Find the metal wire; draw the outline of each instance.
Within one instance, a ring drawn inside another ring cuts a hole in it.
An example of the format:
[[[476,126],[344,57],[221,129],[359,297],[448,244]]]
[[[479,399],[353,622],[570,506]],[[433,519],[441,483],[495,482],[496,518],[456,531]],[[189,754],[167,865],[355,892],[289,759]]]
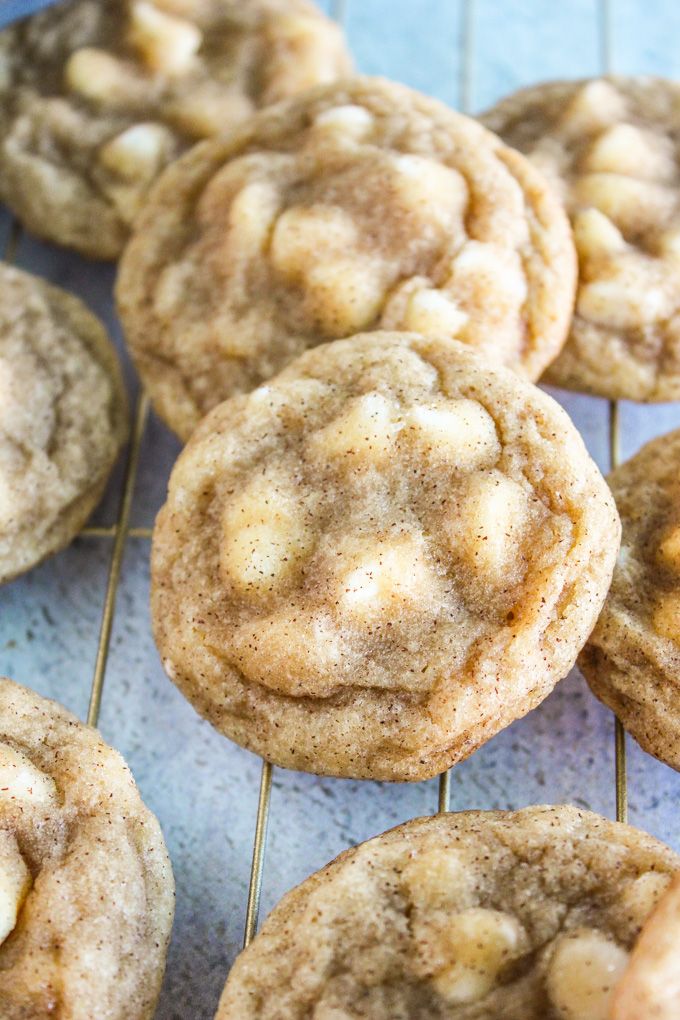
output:
[[[614,747],[615,751],[615,789],[616,819],[620,822],[626,822],[628,817],[626,734],[619,717],[615,717]],[[600,66],[603,74],[610,73],[612,66],[612,33],[613,24],[611,14],[611,0],[600,0],[598,7]],[[617,467],[620,461],[620,406],[618,401],[609,401],[609,453],[610,469]]]
[[[273,767],[269,762],[263,762],[262,766],[254,842],[247,904],[243,946],[247,947],[254,937],[257,929],[265,852],[270,808]]]
[[[128,530],[129,520],[137,473],[141,445],[149,409],[149,400],[147,394],[142,394],[138,401],[132,434],[129,447],[118,516],[114,532],[114,541],[109,570],[96,658],[87,716],[88,725],[96,726],[99,717],[117,595]]]

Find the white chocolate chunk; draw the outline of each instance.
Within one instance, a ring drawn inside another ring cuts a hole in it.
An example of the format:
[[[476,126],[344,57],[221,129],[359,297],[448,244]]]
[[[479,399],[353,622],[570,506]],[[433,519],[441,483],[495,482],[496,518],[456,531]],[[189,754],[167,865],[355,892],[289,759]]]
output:
[[[275,269],[284,274],[294,276],[304,276],[322,258],[331,257],[331,253],[340,253],[355,246],[357,242],[357,227],[351,216],[341,208],[324,205],[316,205],[309,207],[294,206],[284,211],[278,219],[273,233],[270,251],[270,258]]]
[[[472,240],[467,242],[452,262],[450,275],[446,285],[456,296],[466,311],[481,310],[488,304],[488,293],[493,292],[496,300],[520,308],[527,298],[527,284],[520,257],[517,252],[494,245]]]
[[[39,805],[50,805],[55,803],[58,797],[56,785],[51,777],[33,764],[27,756],[4,743],[0,743],[0,803],[9,801]]]
[[[15,928],[20,909],[31,887],[31,877],[27,867],[20,853],[15,838],[8,832],[0,829],[0,945]]]
[[[105,168],[127,180],[136,181],[150,181],[166,161],[173,148],[173,138],[168,129],[161,125],[153,123],[141,123],[132,126],[110,140],[99,150],[98,157],[100,162]]]
[[[620,902],[622,910],[631,918],[636,925],[641,926],[646,920],[669,885],[671,880],[671,875],[651,871],[643,874],[627,885],[621,893]]]
[[[502,582],[510,565],[517,560],[518,544],[524,531],[529,507],[529,497],[520,484],[497,471],[471,476],[469,487],[457,512],[452,515],[448,527],[452,549],[462,552],[472,570],[487,580],[497,583]]]
[[[599,325],[622,329],[634,328],[642,323],[650,323],[664,318],[670,309],[671,296],[663,287],[650,284],[645,287],[639,285],[633,289],[624,267],[623,271],[613,278],[596,280],[582,285],[578,293],[577,308],[579,315]]]
[[[619,174],[598,172],[584,175],[575,182],[574,195],[576,203],[585,206],[595,206],[619,227],[625,233],[637,233],[653,227],[669,219],[675,208],[675,193],[672,188],[646,180],[639,180]]]
[[[283,478],[265,472],[251,480],[243,491],[225,506],[222,521],[222,538],[220,548],[220,568],[224,578],[246,592],[264,591],[279,587],[304,561],[311,549],[313,541],[305,519],[303,506]]]
[[[445,935],[451,961],[450,965],[435,975],[433,982],[439,994],[452,1004],[462,1004],[478,1001],[493,988],[503,966],[515,956],[522,941],[523,929],[516,919],[499,911],[480,908],[472,908],[452,917]]]
[[[234,239],[242,251],[261,252],[266,248],[280,205],[280,193],[274,185],[265,181],[256,181],[246,185],[234,198],[229,209],[229,225],[234,234]]]
[[[433,577],[427,563],[423,547],[413,536],[405,535],[389,541],[385,541],[355,556],[352,568],[339,579],[339,604],[355,617],[366,618],[391,610],[397,611],[411,604],[417,604],[426,599],[433,583]]]
[[[181,74],[189,69],[202,43],[202,34],[196,25],[189,21],[163,12],[147,0],[134,0],[131,6],[130,25],[128,34],[130,42],[137,49],[148,66],[154,71],[170,75]]]
[[[677,525],[668,532],[660,544],[658,550],[658,557],[661,563],[670,568],[675,572],[680,574],[680,525]]]
[[[652,619],[654,630],[660,636],[680,644],[680,591],[676,590],[664,593],[658,597],[656,605],[653,611]]]
[[[315,127],[338,134],[358,141],[366,138],[371,132],[374,126],[374,119],[371,113],[363,107],[353,104],[349,104],[341,106],[332,107],[317,115],[314,122]]]
[[[626,113],[625,100],[609,82],[598,79],[586,83],[576,94],[570,102],[560,120],[560,125],[566,134],[575,137],[581,137],[601,130],[624,119]]]
[[[402,205],[422,220],[450,224],[462,216],[468,201],[468,189],[464,178],[457,171],[425,157],[409,154],[394,157],[392,164],[394,172],[390,183]]]
[[[566,1020],[608,1020],[609,1007],[614,987],[625,969],[629,954],[597,929],[580,929],[560,938],[549,966],[547,982],[549,996],[560,1017]]]
[[[313,456],[330,461],[348,457],[351,467],[356,466],[357,462],[381,463],[393,452],[394,440],[399,427],[394,417],[395,410],[390,401],[378,392],[370,392],[350,401],[343,413],[310,437],[308,447]]]
[[[671,147],[668,141],[627,123],[619,123],[609,128],[592,145],[583,163],[585,170],[625,174],[635,177],[661,181],[671,179],[674,175],[675,165]]]
[[[455,337],[468,321],[468,315],[459,308],[454,299],[436,288],[426,288],[414,292],[409,299],[404,320],[404,328],[425,334]]]
[[[625,250],[627,246],[625,239],[614,223],[598,209],[591,208],[578,212],[573,219],[573,226],[574,238],[579,255],[582,259],[595,258],[612,255]]]
[[[474,879],[467,861],[459,850],[447,848],[427,851],[411,859],[404,869],[402,877],[408,889],[410,899],[417,908],[427,912],[448,907],[465,907],[474,883]]]
[[[306,275],[304,305],[308,316],[321,333],[330,338],[338,338],[349,335],[370,327],[379,315],[385,296],[379,264],[367,257],[355,256],[332,257],[310,267]]]
[[[96,48],[87,47],[76,50],[67,61],[64,73],[67,88],[92,102],[112,105],[125,100],[134,90],[134,83],[131,83],[130,76],[120,61],[109,53]]]
[[[407,417],[406,424],[415,442],[428,448],[431,455],[449,461],[463,472],[494,463],[500,454],[501,449],[494,420],[482,405],[471,399],[462,398],[440,406],[416,406]]]

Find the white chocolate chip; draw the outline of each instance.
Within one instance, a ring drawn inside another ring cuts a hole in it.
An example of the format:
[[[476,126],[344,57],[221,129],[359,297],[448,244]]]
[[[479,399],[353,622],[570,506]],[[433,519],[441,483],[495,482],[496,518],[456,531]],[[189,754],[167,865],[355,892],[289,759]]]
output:
[[[234,234],[235,241],[241,250],[256,253],[264,251],[267,246],[280,205],[281,198],[279,190],[272,183],[264,181],[253,181],[237,193],[231,204],[229,212],[229,228]]]
[[[164,74],[173,75],[184,73],[189,69],[201,45],[202,35],[197,26],[191,22],[163,12],[147,0],[132,0],[129,33],[130,41],[151,69]]]
[[[669,219],[675,208],[675,190],[667,186],[614,173],[589,173],[578,179],[574,186],[574,197],[577,204],[596,207],[618,226],[626,234],[637,234]]]
[[[591,146],[583,163],[584,169],[591,171],[611,172],[657,181],[672,180],[676,171],[671,142],[627,123],[619,123],[609,128]]]
[[[393,453],[394,442],[399,426],[395,419],[393,405],[379,392],[370,392],[350,401],[345,411],[322,429],[310,437],[308,448],[315,457],[329,461],[347,458],[351,469],[359,462],[381,463]]]
[[[27,756],[4,743],[0,743],[0,801],[17,802],[21,804],[50,805],[57,801],[57,788],[52,778],[32,763]]]
[[[500,454],[501,449],[494,420],[484,407],[475,400],[462,398],[442,405],[423,405],[413,408],[406,419],[406,425],[415,442],[427,447],[432,457],[448,461],[462,472],[493,464]]]
[[[480,908],[471,908],[451,918],[445,935],[451,963],[435,975],[433,982],[439,994],[452,1004],[460,1005],[478,1001],[492,990],[504,965],[515,957],[522,942],[523,929],[515,918],[499,911]]]
[[[318,205],[310,207],[294,206],[284,211],[277,220],[271,242],[270,255],[273,266],[283,274],[295,277],[304,277],[321,258],[330,258],[337,252],[339,257],[343,251],[356,247],[358,237],[357,228],[351,216],[342,209],[326,205]]]
[[[574,96],[561,118],[560,125],[566,135],[577,138],[592,134],[624,119],[626,112],[625,102],[623,98],[611,84],[600,79],[587,82]]]
[[[559,939],[550,963],[547,978],[548,994],[559,1016],[565,1020],[608,1020],[608,1013],[614,987],[621,976],[628,961],[628,954],[612,940],[596,929],[580,929]]]
[[[136,84],[120,61],[110,54],[102,50],[88,47],[76,50],[66,63],[64,73],[67,88],[92,102],[100,103],[106,106],[114,106],[129,99],[136,90]]]
[[[631,289],[625,266],[621,266],[621,272],[611,279],[598,279],[582,285],[579,291],[577,302],[577,311],[582,317],[600,325],[623,329],[634,328],[643,323],[650,323],[664,318],[669,311],[672,298],[665,288],[650,283],[645,287],[638,285]]]
[[[362,618],[389,611],[398,611],[402,607],[423,602],[432,586],[433,578],[427,563],[423,546],[412,536],[407,535],[381,542],[377,547],[355,554],[353,567],[341,577],[339,582],[341,606],[355,616]],[[347,561],[347,556],[342,556],[343,566]]]
[[[110,140],[99,150],[98,159],[105,168],[127,180],[147,182],[154,178],[162,166],[168,159],[174,147],[173,136],[166,127],[154,123],[141,123],[132,126]]]
[[[408,889],[409,896],[416,908],[425,912],[454,906],[459,909],[468,905],[469,898],[474,882],[469,863],[459,850],[449,848],[441,849],[437,848],[420,854],[409,861],[404,869],[402,877]]]
[[[529,497],[521,485],[496,470],[471,476],[469,480],[469,486],[459,506],[448,522],[450,542],[453,549],[462,553],[471,569],[477,574],[494,583],[501,583],[507,579],[506,573],[510,565],[518,557],[518,546],[525,529],[529,506]]]
[[[421,220],[443,224],[449,228],[461,218],[468,203],[468,189],[464,178],[457,171],[426,157],[409,154],[396,156],[392,160],[393,171],[389,184],[399,197],[400,203]]]
[[[335,338],[349,336],[371,326],[379,316],[385,295],[381,277],[380,263],[367,256],[348,255],[328,258],[310,267],[305,275],[304,307],[307,315],[324,337]]]
[[[332,107],[317,115],[314,121],[315,127],[345,136],[357,141],[364,140],[371,132],[374,126],[374,117],[362,106],[351,104],[341,106]]]
[[[285,478],[266,472],[253,478],[242,492],[225,505],[222,521],[222,538],[220,548],[220,568],[224,578],[246,592],[266,591],[279,586],[295,571],[308,555],[313,543],[301,503]]]
[[[573,219],[573,226],[574,238],[579,255],[583,259],[606,257],[626,250],[628,246],[622,234],[613,222],[595,207],[578,212]]]
[[[403,324],[404,328],[425,334],[455,337],[468,321],[468,315],[460,309],[454,299],[441,291],[433,288],[425,288],[414,292],[409,299]]]
[[[8,832],[0,829],[0,945],[15,928],[20,909],[31,887],[31,877],[27,867],[20,853],[14,837]]]

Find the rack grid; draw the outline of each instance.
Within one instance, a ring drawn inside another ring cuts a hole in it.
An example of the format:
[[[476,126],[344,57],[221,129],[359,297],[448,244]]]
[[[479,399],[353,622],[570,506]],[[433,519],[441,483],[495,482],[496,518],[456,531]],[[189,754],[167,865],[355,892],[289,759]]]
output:
[[[130,527],[132,505],[140,462],[140,454],[149,418],[149,400],[144,392],[136,400],[131,435],[119,497],[115,523],[110,526],[89,525],[81,533],[82,537],[109,540],[111,544],[106,585],[86,719],[89,724],[97,726],[104,690],[114,617],[123,561],[129,539],[148,541],[151,537],[150,527]],[[243,943],[247,946],[257,931],[260,897],[265,867],[267,836],[274,768],[264,760],[261,766],[259,792],[256,811]],[[460,21],[458,43],[459,78],[458,82],[459,106],[465,113],[471,109],[473,61],[477,0],[460,0]],[[626,735],[617,719],[614,730],[616,818],[625,822],[628,810],[626,754]],[[608,73],[612,68],[612,0],[595,0],[597,7],[598,50],[600,71]],[[610,466],[618,465],[621,443],[621,421],[619,403],[611,401],[608,410],[608,445]],[[440,775],[436,810],[445,812],[449,807],[451,791],[451,772]],[[21,236],[21,228],[12,221],[3,255],[8,262],[14,261]],[[330,11],[341,22],[346,19],[350,0],[333,0]]]

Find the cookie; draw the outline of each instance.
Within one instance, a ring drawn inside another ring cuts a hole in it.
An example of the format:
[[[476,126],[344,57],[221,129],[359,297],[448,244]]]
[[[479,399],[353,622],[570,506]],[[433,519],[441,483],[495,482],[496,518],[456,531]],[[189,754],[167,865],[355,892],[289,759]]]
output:
[[[680,83],[649,77],[613,77],[583,81],[551,82],[526,89],[504,100],[480,119],[530,158],[561,194],[572,221],[579,258],[579,285],[574,319],[567,344],[545,375],[546,382],[614,399],[625,398],[640,401],[680,400],[680,88]]]
[[[127,432],[127,408],[125,392],[116,355],[101,323],[75,297],[26,273],[0,263],[0,583],[9,580],[71,542],[98,503]]]
[[[185,441],[204,414],[225,398],[255,388],[311,346],[369,329],[403,329],[454,337],[534,380],[557,354],[568,330],[575,283],[575,257],[567,220],[553,195],[529,163],[471,120],[403,86],[369,77],[320,88],[260,114],[241,130],[196,148],[166,171],[151,194],[121,264],[117,290],[119,308],[132,355],[159,414]]]
[[[352,71],[340,29],[306,0],[67,0],[0,33],[0,194],[27,227],[39,235],[98,258],[117,258],[153,179],[166,164],[196,140],[222,132],[250,116],[258,107]]]
[[[120,755],[103,742],[97,731],[84,725],[62,707],[5,678],[0,678],[0,1013],[5,1020],[53,1017],[76,1020],[99,1017],[109,1020],[145,1020],[153,1015],[163,972],[174,907],[174,888],[170,863],[158,822],[141,800],[131,774]]]
[[[607,477],[621,515],[623,534],[621,551],[605,606],[588,643],[579,658],[579,666],[595,694],[613,710],[644,749],[680,771],[680,715],[677,708],[680,689],[680,430],[648,442],[635,456]]]
[[[152,551],[152,615],[156,640],[166,671],[201,714],[232,739],[278,765],[317,773],[391,780],[420,780],[440,772],[540,702],[570,669],[597,616],[608,587],[618,547],[619,523],[610,493],[569,419],[553,400],[506,368],[494,369],[467,347],[446,339],[376,332],[309,350],[266,386],[221,404],[202,422],[173,469],[167,501],[156,522]]]
[[[516,812],[464,812],[417,819],[351,849],[289,893],[273,911],[250,947],[236,960],[224,991],[215,1020],[474,1020],[608,1020],[613,990],[627,972],[629,954],[650,911],[680,866],[680,858],[662,843],[638,830],[568,806],[526,808]]]
[[[676,875],[645,923],[642,933],[633,950],[630,962],[617,986],[612,1003],[611,1020],[640,1020],[647,1017],[656,1020],[676,1020],[680,1013],[680,975],[677,964],[678,950],[680,943],[680,876]]]

